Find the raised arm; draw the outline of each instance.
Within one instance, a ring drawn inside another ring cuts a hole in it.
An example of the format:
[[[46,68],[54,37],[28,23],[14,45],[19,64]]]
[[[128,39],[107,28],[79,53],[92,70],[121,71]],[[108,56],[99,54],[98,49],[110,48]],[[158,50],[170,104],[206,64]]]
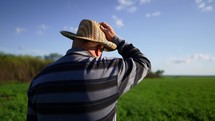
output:
[[[125,42],[125,40],[123,40],[118,37],[117,37],[115,32],[111,26],[104,22],[101,23],[102,27],[101,28],[106,35],[107,40],[110,41],[111,41],[117,45],[117,49],[119,54],[123,57],[123,59],[119,59],[119,65],[118,80],[119,84],[120,94],[122,94],[126,92],[141,81],[143,80],[143,79],[147,74],[151,68],[151,64],[150,62],[139,49],[135,47],[131,44]]]

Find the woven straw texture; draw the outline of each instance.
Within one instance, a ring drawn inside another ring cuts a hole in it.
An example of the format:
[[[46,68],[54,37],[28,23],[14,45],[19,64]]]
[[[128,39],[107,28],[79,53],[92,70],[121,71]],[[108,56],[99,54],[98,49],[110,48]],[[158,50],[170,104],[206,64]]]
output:
[[[72,33],[67,31],[61,31],[61,34],[69,38],[74,40],[76,38],[87,40],[100,43],[101,44],[105,47],[105,51],[112,51],[116,49],[117,48],[116,44],[113,43],[106,40],[106,37],[104,33],[100,28],[101,25],[97,22],[92,20],[90,20],[85,19],[80,22],[79,27],[77,33],[77,34]]]

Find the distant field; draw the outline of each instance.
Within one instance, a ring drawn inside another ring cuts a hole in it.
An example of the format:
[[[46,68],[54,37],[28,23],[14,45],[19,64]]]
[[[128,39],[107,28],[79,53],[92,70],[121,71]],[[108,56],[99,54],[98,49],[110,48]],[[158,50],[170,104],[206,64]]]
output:
[[[215,77],[176,77],[178,78],[170,77],[159,79],[146,79],[139,85],[131,91],[120,98],[118,105],[117,120],[120,121],[215,121]],[[26,93],[28,84],[12,83],[7,84],[0,84],[0,121],[24,121],[26,116],[27,106],[27,100]]]

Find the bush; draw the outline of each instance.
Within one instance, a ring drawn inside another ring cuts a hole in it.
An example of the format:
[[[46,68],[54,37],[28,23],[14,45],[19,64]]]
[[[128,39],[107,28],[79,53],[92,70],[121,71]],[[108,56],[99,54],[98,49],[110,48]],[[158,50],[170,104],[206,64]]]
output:
[[[0,74],[0,82],[3,82],[12,80],[16,80],[19,82],[26,82],[32,80],[33,77],[41,70],[50,63],[53,61],[51,60],[46,60],[42,58],[38,57],[29,56],[25,55],[25,56],[20,55],[20,56],[9,54],[0,53],[0,65],[1,69]]]

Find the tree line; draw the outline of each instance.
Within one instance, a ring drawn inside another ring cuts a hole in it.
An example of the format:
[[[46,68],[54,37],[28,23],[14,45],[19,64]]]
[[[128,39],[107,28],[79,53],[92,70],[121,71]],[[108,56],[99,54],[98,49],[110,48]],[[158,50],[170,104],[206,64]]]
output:
[[[56,53],[52,53],[48,55],[42,56],[36,56],[24,55],[20,55],[6,54],[2,52],[0,52],[0,82],[14,81],[21,82],[28,82],[32,80],[34,76],[39,73],[42,69],[59,58],[63,56],[61,55]],[[155,72],[150,72],[147,77],[148,78],[154,78],[161,77],[164,71],[160,70],[159,70]]]

